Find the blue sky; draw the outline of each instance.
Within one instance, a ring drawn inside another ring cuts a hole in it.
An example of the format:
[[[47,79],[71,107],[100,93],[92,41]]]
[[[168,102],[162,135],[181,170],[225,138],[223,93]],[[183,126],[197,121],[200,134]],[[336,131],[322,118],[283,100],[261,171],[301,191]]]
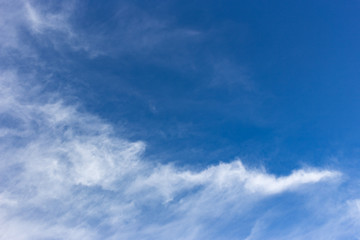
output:
[[[360,24],[360,3],[356,1],[226,1],[65,1],[4,1],[0,5],[0,239],[180,239],[187,240],[208,239],[245,240],[270,239],[360,239],[360,180],[359,176],[360,96]]]

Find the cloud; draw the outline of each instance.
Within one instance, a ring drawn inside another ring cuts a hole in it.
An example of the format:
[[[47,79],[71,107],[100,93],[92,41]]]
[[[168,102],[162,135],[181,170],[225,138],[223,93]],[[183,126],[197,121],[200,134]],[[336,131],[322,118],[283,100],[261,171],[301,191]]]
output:
[[[173,48],[175,44],[177,48],[184,43],[187,43],[197,39],[202,35],[199,31],[189,28],[182,28],[173,24],[171,21],[162,18],[153,14],[149,14],[149,11],[145,11],[131,2],[124,1],[117,6],[117,9],[111,19],[106,19],[114,25],[113,29],[104,30],[100,30],[99,27],[103,28],[103,25],[95,25],[91,31],[102,31],[104,37],[109,44],[103,47],[108,49],[109,54],[114,51],[118,54],[126,53],[130,53],[143,56],[151,53],[152,59],[157,52],[158,52],[168,48]]]
[[[59,234],[69,239],[80,237],[84,239],[98,239],[106,237],[123,237],[127,239],[143,239],[155,237],[159,239],[169,239],[169,234],[178,239],[197,239],[203,227],[202,219],[219,216],[230,209],[234,208],[234,214],[241,214],[242,208],[269,196],[291,190],[295,190],[299,187],[339,177],[339,172],[327,170],[306,169],[295,171],[288,176],[278,177],[256,169],[247,169],[239,159],[229,163],[221,163],[199,171],[192,171],[169,164],[165,165],[148,161],[144,155],[145,145],[142,141],[132,142],[115,135],[110,125],[94,115],[79,111],[77,104],[67,105],[59,96],[53,95],[41,96],[41,87],[28,88],[29,84],[34,86],[36,82],[30,75],[26,81],[15,72],[8,72],[1,75],[1,145],[1,206],[3,210],[1,231],[5,239],[16,239],[49,238]],[[161,218],[149,221],[157,214],[161,214]],[[25,236],[15,233],[29,231]]]
[[[0,1],[0,29],[1,33],[0,42],[0,58],[4,62],[1,67],[2,68],[14,62],[13,59],[18,57],[19,55],[23,58],[35,58],[36,54],[31,47],[26,44],[24,44],[21,38],[21,29],[26,25],[26,21],[25,17],[26,14],[23,3],[20,1]]]
[[[117,10],[105,20],[115,27],[109,28],[102,22],[93,22],[91,26],[86,26],[87,31],[74,25],[72,17],[82,6],[78,1],[65,1],[55,4],[44,4],[38,1],[27,0],[29,1],[15,1],[13,4],[3,3],[3,21],[0,25],[9,38],[13,38],[11,42],[19,42],[21,27],[28,29],[37,40],[53,46],[56,50],[60,52],[70,47],[73,51],[84,52],[93,58],[103,55],[123,54],[126,53],[145,55],[149,52],[154,52],[155,49],[163,48],[165,42],[168,44],[181,42],[192,39],[196,39],[201,33],[193,29],[174,28],[169,22],[148,14],[144,11],[133,4],[125,1],[112,7]],[[23,46],[16,45],[19,49]],[[14,11],[17,16],[14,16]]]
[[[77,8],[77,1],[64,1],[57,3],[49,3],[45,4],[39,1],[25,0],[27,1],[0,1],[1,10],[0,27],[2,34],[0,41],[0,49],[5,57],[11,59],[17,57],[17,61],[27,58],[32,58],[41,61],[38,56],[38,51],[37,47],[52,48],[60,53],[66,50],[70,49],[75,52],[81,52],[86,53],[91,59],[102,54],[101,50],[94,45],[87,36],[81,33],[72,23],[71,18]],[[34,42],[39,43],[38,47],[34,46]],[[33,44],[28,44],[31,40]]]
[[[31,3],[27,1],[24,5],[26,13],[26,17],[28,21],[29,26],[34,32],[39,33],[43,33],[47,30],[61,31],[69,35],[73,35],[72,31],[70,28],[67,20],[68,16],[68,11],[64,11],[52,13],[46,12],[42,12],[38,9],[35,8]]]
[[[41,4],[37,1],[25,1],[24,6],[27,26],[35,38],[42,42],[49,43],[60,53],[65,49],[69,48],[73,51],[86,53],[91,59],[104,54],[101,50],[92,43],[92,38],[88,35],[84,34],[72,24],[71,18],[79,6],[77,1],[63,1],[57,4]]]
[[[275,211],[265,213],[262,217],[257,220],[252,229],[250,234],[246,238],[246,240],[271,239],[293,239],[297,240],[306,239],[318,239],[322,240],[329,239],[358,239],[360,235],[358,230],[360,226],[360,213],[357,205],[359,200],[358,199],[354,199],[343,202],[334,202],[330,201],[324,197],[321,203],[314,203],[310,198],[306,211],[311,211],[305,221],[297,221],[296,224],[291,224],[281,229],[276,229],[274,222],[278,221],[279,217],[285,213],[279,213],[280,209],[276,209]],[[304,206],[297,206],[302,208]],[[288,219],[290,223],[292,220]],[[290,217],[285,215],[284,217]]]
[[[304,170],[294,171],[291,175],[284,177],[278,177],[256,170],[249,170],[244,167],[241,161],[238,159],[230,163],[222,163],[218,165],[210,167],[200,172],[180,171],[174,167],[167,165],[157,168],[151,175],[144,178],[137,179],[129,190],[132,192],[150,188],[153,189],[152,194],[156,192],[168,201],[172,199],[176,192],[188,190],[200,186],[210,187],[221,190],[226,189],[242,188],[246,193],[253,194],[269,195],[279,193],[293,189],[304,184],[314,183],[339,176],[339,173],[332,171]]]
[[[221,163],[197,170],[148,160],[146,156],[146,144],[142,141],[131,141],[114,130],[112,125],[95,115],[82,110],[81,104],[67,99],[60,93],[47,91],[41,84],[44,75],[35,69],[33,74],[23,73],[18,65],[10,61],[15,54],[20,59],[36,58],[45,68],[50,67],[37,54],[37,50],[26,44],[21,31],[29,31],[30,36],[41,42],[51,43],[60,52],[67,46],[73,51],[84,51],[93,57],[103,52],[103,39],[87,39],[87,35],[75,28],[70,20],[76,5],[69,2],[61,3],[59,8],[47,8],[35,1],[14,2],[0,1],[0,27],[4,36],[0,41],[0,48],[3,54],[2,58],[11,63],[0,69],[0,239],[203,239],[232,239],[228,230],[230,225],[242,218],[249,220],[249,225],[238,231],[246,234],[253,225],[253,230],[248,239],[258,239],[267,234],[268,219],[254,213],[258,203],[269,201],[287,192],[318,195],[322,198],[322,193],[309,187],[326,186],[341,178],[341,173],[330,169],[307,168],[296,170],[286,176],[277,176],[256,168],[246,168],[240,159],[225,163]],[[185,29],[169,30],[169,24],[144,14],[139,10],[125,8],[117,14],[119,35],[104,34],[104,38],[116,39],[122,37],[118,51],[140,51],[153,48],[166,41],[196,36],[198,32]],[[305,235],[295,230],[288,233],[290,239],[309,237],[318,237],[325,233],[329,235],[335,229],[338,237],[354,234],[359,222],[359,199],[352,199],[328,206],[337,209],[326,218],[318,230],[309,230]],[[313,209],[321,208],[321,204],[314,204]],[[348,235],[343,234],[343,225]],[[140,13],[136,18],[133,13]]]
[[[246,91],[251,92],[256,90],[255,84],[250,78],[247,69],[242,66],[237,65],[228,60],[218,60],[213,63],[213,77],[210,83],[210,86],[217,87],[226,87],[230,89],[239,86]]]

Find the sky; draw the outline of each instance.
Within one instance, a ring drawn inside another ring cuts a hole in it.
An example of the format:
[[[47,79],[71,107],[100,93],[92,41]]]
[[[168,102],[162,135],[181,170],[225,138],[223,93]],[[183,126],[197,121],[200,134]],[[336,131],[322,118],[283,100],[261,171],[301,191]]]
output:
[[[274,239],[315,240],[360,239],[360,44],[360,2],[356,0],[280,1],[245,0],[241,1],[188,0],[178,1],[85,1],[0,0],[0,240],[59,240],[64,239],[105,240],[255,240]]]

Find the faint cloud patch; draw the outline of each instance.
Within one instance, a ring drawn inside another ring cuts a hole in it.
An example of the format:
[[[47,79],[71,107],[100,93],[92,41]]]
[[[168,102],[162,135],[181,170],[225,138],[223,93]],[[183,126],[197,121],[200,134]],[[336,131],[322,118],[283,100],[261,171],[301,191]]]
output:
[[[103,54],[100,50],[93,46],[89,37],[83,34],[79,30],[75,29],[71,21],[71,18],[78,6],[77,1],[64,1],[56,4],[46,4],[48,5],[41,4],[37,1],[26,1],[24,5],[26,13],[27,24],[35,37],[42,41],[48,41],[52,43],[55,49],[62,52],[64,45],[71,48],[74,51],[86,52],[90,58],[94,58]]]
[[[209,86],[216,87],[225,87],[231,89],[235,87],[239,87],[248,92],[252,92],[256,90],[255,84],[251,80],[247,69],[244,67],[234,63],[228,60],[222,60],[214,63],[213,72],[213,76]]]

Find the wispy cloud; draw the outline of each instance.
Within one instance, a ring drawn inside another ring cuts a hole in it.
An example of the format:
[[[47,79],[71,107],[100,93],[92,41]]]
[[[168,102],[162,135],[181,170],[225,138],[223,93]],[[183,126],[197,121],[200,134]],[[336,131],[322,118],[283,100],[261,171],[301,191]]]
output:
[[[89,57],[93,58],[103,54],[101,49],[97,47],[93,43],[93,41],[89,35],[84,35],[80,30],[75,28],[71,21],[71,17],[77,9],[78,6],[77,1],[63,1],[54,7],[50,3],[48,7],[45,7],[37,1],[25,1],[24,4],[25,16],[26,24],[34,36],[44,42],[50,42],[57,51],[61,52],[65,48],[71,48],[73,51],[84,52],[89,55]]]
[[[212,218],[234,207],[234,214],[241,214],[241,210],[251,203],[245,199],[252,199],[251,204],[269,196],[338,177],[339,173],[334,171],[313,169],[295,171],[288,176],[278,177],[259,170],[245,168],[240,160],[212,166],[200,171],[191,171],[171,165],[163,165],[147,161],[142,154],[146,145],[142,142],[131,142],[113,134],[112,127],[97,117],[88,113],[79,111],[76,106],[67,105],[58,97],[39,97],[38,92],[40,88],[24,88],[24,81],[14,71],[1,75],[1,109],[2,123],[1,174],[2,178],[1,207],[3,209],[1,233],[3,238],[20,239],[45,238],[66,234],[70,240],[79,237],[86,239],[94,239],[113,236],[135,239],[142,239],[146,238],[169,239],[169,234],[177,234],[185,239],[196,239],[201,236],[202,218]],[[160,213],[166,221],[153,218]],[[27,231],[26,236],[15,233]],[[35,82],[30,76],[27,82]],[[182,239],[173,235],[173,239]]]
[[[250,78],[247,70],[245,67],[237,65],[228,60],[218,60],[213,64],[214,68],[213,78],[210,83],[211,86],[216,87],[226,87],[231,89],[236,86],[240,86],[246,91],[256,91],[254,82]]]
[[[311,218],[307,218],[306,221],[299,221],[294,224],[282,229],[276,229],[273,224],[279,217],[279,213],[269,212],[265,214],[257,220],[246,240],[271,239],[293,239],[297,240],[304,239],[318,239],[322,240],[329,239],[358,239],[360,236],[358,229],[360,225],[360,212],[357,205],[359,200],[357,199],[349,200],[345,202],[333,202],[326,199],[322,199],[321,203],[314,203],[310,198],[308,206],[312,212]]]
[[[95,58],[101,56],[116,56],[129,54],[135,57],[147,57],[150,53],[154,57],[158,51],[165,49],[175,49],[174,45],[178,46],[187,42],[198,39],[202,33],[194,29],[181,28],[173,26],[171,22],[157,17],[146,12],[130,2],[124,1],[113,6],[112,13],[105,20],[93,21],[91,25],[81,26],[74,24],[74,17],[83,5],[77,1],[64,1],[56,3],[44,3],[40,1],[32,0],[25,1],[14,1],[10,3],[6,1],[1,1],[1,10],[0,28],[2,32],[1,45],[2,51],[6,51],[8,56],[14,55],[7,53],[11,50],[19,51],[22,57],[27,56],[36,57],[37,53],[35,49],[24,43],[24,38],[32,37],[42,47],[57,51],[61,55],[68,50],[79,53],[83,53],[90,58]],[[92,20],[90,15],[83,19],[86,22]],[[170,64],[157,57],[155,61]],[[24,30],[26,33],[24,37]]]
[[[71,17],[76,9],[76,1],[63,1],[57,4],[42,4],[38,1],[27,0],[25,1],[1,1],[1,11],[0,28],[2,33],[0,50],[8,57],[14,57],[14,52],[23,58],[28,57],[37,58],[37,50],[25,43],[30,39],[23,39],[31,36],[45,46],[50,46],[59,52],[69,48],[73,51],[84,52],[90,57],[95,57],[102,54],[100,49],[91,43],[89,36],[85,36],[72,25]]]
[[[275,217],[267,212],[261,213],[255,209],[256,204],[273,200],[288,193],[306,198],[310,202],[316,196],[327,203],[326,209],[336,209],[328,214],[323,214],[322,223],[315,227],[302,224],[308,231],[301,231],[295,228],[287,231],[286,239],[329,239],[333,237],[356,236],[360,217],[360,199],[345,197],[337,202],[330,204],[320,190],[322,186],[330,186],[342,179],[340,171],[324,168],[305,168],[294,171],[286,176],[278,176],[261,169],[245,167],[240,159],[195,170],[177,165],[151,161],[146,156],[146,144],[142,141],[131,141],[115,132],[112,125],[99,117],[83,110],[80,103],[67,100],[61,93],[46,91],[41,84],[42,74],[23,74],[16,64],[10,65],[0,69],[0,239],[205,239],[242,239],[228,235],[228,223],[254,215],[247,228],[243,231],[243,238],[252,239],[263,239],[267,237],[269,227]],[[60,8],[49,10],[33,1],[14,2],[0,1],[0,26],[3,36],[0,40],[0,49],[4,53],[2,58],[11,59],[14,51],[23,59],[36,56],[36,51],[25,44],[20,34],[22,27],[28,30],[32,37],[51,42],[60,52],[65,45],[73,51],[84,51],[93,57],[109,50],[101,40],[87,38],[76,30],[69,20],[76,5],[70,2],[62,3]],[[115,17],[118,21],[116,34],[106,33],[103,37],[119,43],[117,52],[150,50],[170,40],[198,36],[198,32],[187,29],[170,29],[167,23],[148,16],[137,9],[122,8]],[[239,75],[236,69],[233,74],[225,63],[225,70],[231,75],[222,74],[223,64],[218,70],[219,76],[230,80]],[[309,209],[324,210],[320,203],[316,202]],[[274,235],[274,239],[282,239]],[[133,13],[139,13],[136,18]]]

